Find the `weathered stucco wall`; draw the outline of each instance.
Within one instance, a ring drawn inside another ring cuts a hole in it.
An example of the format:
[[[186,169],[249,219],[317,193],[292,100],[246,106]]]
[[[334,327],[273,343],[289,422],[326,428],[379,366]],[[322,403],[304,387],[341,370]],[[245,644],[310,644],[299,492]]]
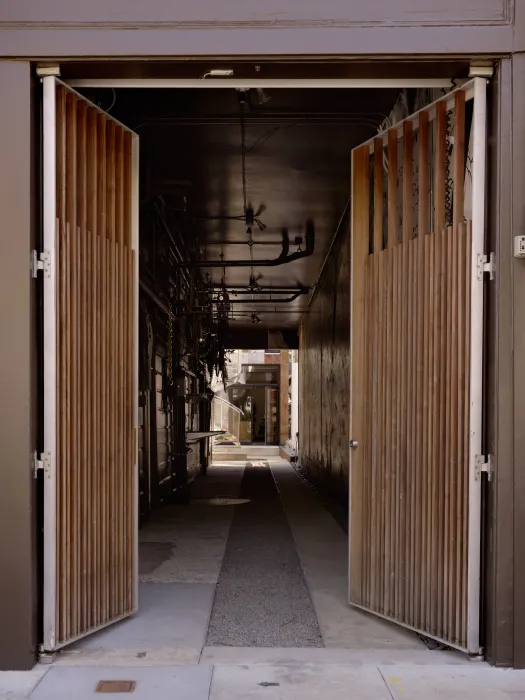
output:
[[[350,299],[349,272],[350,268],[348,230],[346,226],[340,233],[326,266],[317,294],[301,327],[299,354],[299,455],[301,466],[307,470],[312,479],[341,501],[346,501],[348,492],[349,358],[349,319]]]

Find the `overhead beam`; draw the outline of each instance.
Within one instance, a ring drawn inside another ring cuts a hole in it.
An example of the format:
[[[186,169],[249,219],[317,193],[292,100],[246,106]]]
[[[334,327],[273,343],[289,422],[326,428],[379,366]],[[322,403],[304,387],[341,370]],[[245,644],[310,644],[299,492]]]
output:
[[[450,78],[383,78],[363,79],[355,78],[333,79],[248,79],[244,78],[174,79],[160,79],[85,78],[66,81],[68,85],[77,88],[84,88],[167,89],[179,88],[210,89],[232,89],[245,90],[253,88],[273,89],[278,88],[302,88],[331,89],[335,88],[362,89],[445,88],[450,88],[454,86]]]

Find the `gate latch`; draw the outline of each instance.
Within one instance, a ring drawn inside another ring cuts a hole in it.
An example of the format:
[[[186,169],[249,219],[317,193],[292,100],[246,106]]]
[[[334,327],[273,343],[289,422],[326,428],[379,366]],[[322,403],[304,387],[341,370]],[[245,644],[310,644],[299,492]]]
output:
[[[40,470],[43,470],[45,478],[51,478],[51,454],[48,452],[41,453],[39,457],[38,452],[34,452],[33,459],[33,474],[35,479],[36,479]]]
[[[476,455],[475,464],[475,476],[476,480],[480,479],[482,473],[486,473],[488,481],[491,482],[493,478],[494,470],[492,459],[491,455],[486,456],[482,455]]]
[[[481,282],[483,279],[483,275],[488,272],[489,276],[489,280],[494,280],[495,272],[495,257],[493,252],[489,255],[483,254],[478,254],[477,259],[477,279]]]

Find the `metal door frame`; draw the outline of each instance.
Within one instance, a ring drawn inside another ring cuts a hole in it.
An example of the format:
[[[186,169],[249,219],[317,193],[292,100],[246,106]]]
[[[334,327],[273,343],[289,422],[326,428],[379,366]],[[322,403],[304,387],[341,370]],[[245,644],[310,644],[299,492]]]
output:
[[[56,248],[57,244],[56,131],[56,86],[61,84],[71,91],[70,86],[59,80],[51,68],[49,75],[42,75],[43,93],[42,127],[43,131],[43,252],[43,349],[44,379],[43,424],[43,453],[41,457],[44,475],[43,580],[43,637],[40,649],[42,653],[49,653],[116,622],[121,618],[114,619],[63,644],[56,644],[57,598],[57,508],[56,457],[57,361],[57,311],[56,304],[57,282],[57,264]],[[134,441],[133,464],[134,490],[135,548],[133,583],[134,612],[138,604],[138,523],[139,519],[138,448],[137,444],[138,426],[138,402],[139,268],[137,258],[134,271],[134,374],[135,394],[133,404]],[[132,132],[132,192],[131,227],[132,249],[138,253],[139,233],[139,136]],[[77,96],[101,113],[108,114],[78,93]],[[106,115],[116,122],[112,115]]]

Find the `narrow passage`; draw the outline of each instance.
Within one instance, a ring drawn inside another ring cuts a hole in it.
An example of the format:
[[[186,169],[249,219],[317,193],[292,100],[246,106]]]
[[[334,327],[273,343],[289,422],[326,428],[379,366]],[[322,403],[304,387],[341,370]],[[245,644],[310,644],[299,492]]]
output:
[[[212,646],[257,647],[324,647],[317,619],[307,587],[293,538],[270,468],[264,461],[262,466],[247,464],[241,484],[240,498],[250,499],[249,503],[236,506],[216,591],[206,644]]]

